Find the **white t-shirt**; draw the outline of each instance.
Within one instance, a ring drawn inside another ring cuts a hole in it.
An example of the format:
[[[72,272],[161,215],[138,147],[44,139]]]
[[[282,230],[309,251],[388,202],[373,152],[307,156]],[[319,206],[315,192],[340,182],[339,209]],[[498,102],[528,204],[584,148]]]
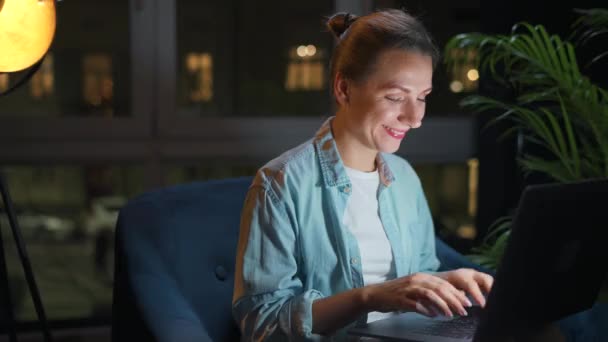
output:
[[[377,194],[380,180],[378,171],[370,172],[364,172],[346,167],[346,171],[352,184],[352,189],[343,218],[343,224],[348,227],[357,240],[360,251],[364,285],[374,284],[383,282],[390,278],[394,278],[395,273],[392,250],[379,216]],[[393,313],[369,312],[368,317],[368,323],[377,320],[388,317]]]

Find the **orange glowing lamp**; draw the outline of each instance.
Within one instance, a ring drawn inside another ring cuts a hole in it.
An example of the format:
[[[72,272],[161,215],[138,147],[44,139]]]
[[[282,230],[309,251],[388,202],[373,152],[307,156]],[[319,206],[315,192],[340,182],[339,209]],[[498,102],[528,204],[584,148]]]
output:
[[[16,72],[30,67],[43,58],[50,46],[54,36],[56,24],[55,0],[0,0],[0,73]]]

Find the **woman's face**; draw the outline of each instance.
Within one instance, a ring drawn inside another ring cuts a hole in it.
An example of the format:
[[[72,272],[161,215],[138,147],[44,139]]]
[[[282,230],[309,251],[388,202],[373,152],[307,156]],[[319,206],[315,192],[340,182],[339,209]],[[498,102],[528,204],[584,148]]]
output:
[[[382,53],[370,75],[364,80],[357,82],[348,82],[347,88],[346,115],[346,125],[351,134],[363,145],[372,150],[388,153],[395,153],[399,148],[400,144],[410,129],[420,127],[425,111],[425,99],[432,89],[432,76],[433,70],[431,57],[398,49],[392,49]]]

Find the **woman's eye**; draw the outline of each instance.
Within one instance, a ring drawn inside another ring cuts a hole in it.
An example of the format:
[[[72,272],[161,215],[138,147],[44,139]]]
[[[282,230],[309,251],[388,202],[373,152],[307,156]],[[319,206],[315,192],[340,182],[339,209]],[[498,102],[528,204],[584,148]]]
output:
[[[390,101],[395,102],[400,102],[404,100],[404,98],[400,97],[390,96],[386,96],[385,98]]]

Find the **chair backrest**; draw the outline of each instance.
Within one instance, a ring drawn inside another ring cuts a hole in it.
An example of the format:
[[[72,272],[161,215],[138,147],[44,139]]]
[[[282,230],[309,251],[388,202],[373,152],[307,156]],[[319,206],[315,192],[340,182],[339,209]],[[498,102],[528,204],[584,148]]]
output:
[[[150,192],[130,201],[120,212],[116,234],[114,301],[113,306],[113,341],[168,340],[199,340],[226,341],[238,340],[238,329],[231,316],[231,305],[236,246],[238,238],[240,214],[251,178],[232,179],[186,184]]]

